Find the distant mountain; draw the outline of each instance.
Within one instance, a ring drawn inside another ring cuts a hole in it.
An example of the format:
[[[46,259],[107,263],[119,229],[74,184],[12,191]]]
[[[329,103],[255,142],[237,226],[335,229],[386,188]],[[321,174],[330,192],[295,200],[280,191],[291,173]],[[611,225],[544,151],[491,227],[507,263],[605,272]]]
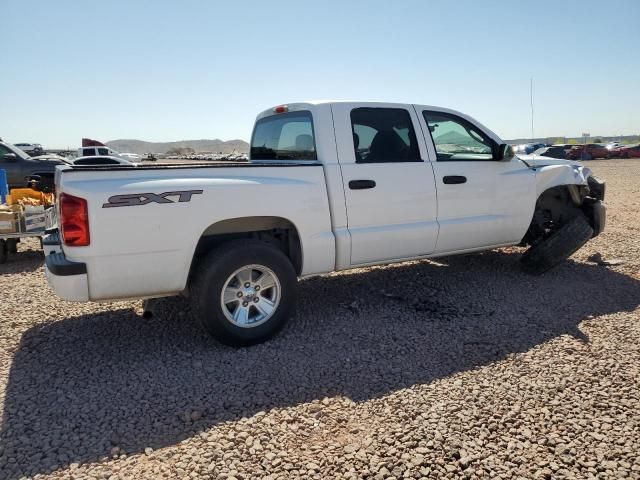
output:
[[[197,153],[205,152],[220,153],[247,153],[249,150],[249,144],[242,140],[234,140],[224,141],[217,139],[186,140],[173,142],[149,142],[132,139],[120,139],[106,142],[106,145],[119,152],[126,153],[134,153],[138,154],[153,153],[163,154],[172,149],[191,148]]]
[[[450,131],[434,138],[438,144],[468,145],[475,145],[479,144],[467,135],[462,134],[454,131]]]

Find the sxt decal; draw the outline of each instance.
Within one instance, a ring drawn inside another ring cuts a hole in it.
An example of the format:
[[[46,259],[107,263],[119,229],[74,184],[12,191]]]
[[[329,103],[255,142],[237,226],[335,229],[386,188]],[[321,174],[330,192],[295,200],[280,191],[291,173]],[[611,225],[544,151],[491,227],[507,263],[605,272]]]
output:
[[[146,205],[152,203],[157,203],[162,204],[173,203],[190,202],[193,195],[198,194],[202,194],[204,190],[191,190],[187,191],[174,191],[157,194],[153,193],[147,193],[118,195],[112,196],[108,199],[108,203],[103,204],[103,208],[121,207]],[[177,197],[177,200],[173,200],[168,197]]]

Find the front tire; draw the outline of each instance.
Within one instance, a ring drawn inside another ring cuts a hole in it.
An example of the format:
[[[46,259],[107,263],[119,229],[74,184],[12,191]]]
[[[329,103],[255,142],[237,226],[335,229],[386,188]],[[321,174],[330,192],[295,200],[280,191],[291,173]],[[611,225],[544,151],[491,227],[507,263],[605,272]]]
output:
[[[534,275],[539,275],[551,269],[564,261],[583,246],[588,240],[592,238],[594,231],[584,214],[580,213],[546,238],[539,243],[529,248],[523,255],[521,259],[522,268],[527,273]]]
[[[254,345],[265,341],[280,331],[290,317],[295,304],[297,275],[289,259],[278,249],[264,242],[248,240],[224,244],[209,254],[202,262],[192,283],[190,296],[193,313],[212,336],[222,343],[236,347]]]

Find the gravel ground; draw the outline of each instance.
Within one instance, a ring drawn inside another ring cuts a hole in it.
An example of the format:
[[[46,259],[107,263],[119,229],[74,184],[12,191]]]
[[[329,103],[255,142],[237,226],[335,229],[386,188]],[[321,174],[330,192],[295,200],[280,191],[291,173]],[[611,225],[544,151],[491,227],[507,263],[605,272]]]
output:
[[[266,344],[238,351],[215,343],[190,317],[186,303],[172,298],[158,302],[153,319],[142,318],[141,303],[73,304],[58,300],[49,292],[42,274],[42,259],[33,240],[20,245],[20,253],[0,269],[0,390],[3,413],[0,435],[0,477],[137,479],[146,478],[376,478],[640,478],[640,238],[640,160],[590,162],[596,173],[607,181],[608,230],[577,253],[571,261],[542,277],[528,277],[517,270],[521,250],[513,248],[469,256],[366,269],[301,281],[298,314],[281,335]]]

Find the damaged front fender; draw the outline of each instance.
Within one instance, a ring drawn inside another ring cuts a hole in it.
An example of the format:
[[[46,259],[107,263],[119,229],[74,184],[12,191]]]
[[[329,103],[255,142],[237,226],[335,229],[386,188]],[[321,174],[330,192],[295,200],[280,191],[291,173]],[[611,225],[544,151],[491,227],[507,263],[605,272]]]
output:
[[[536,190],[538,198],[545,191],[558,186],[588,186],[588,180],[592,173],[590,169],[581,165],[571,164],[566,164],[562,165],[549,165],[534,169],[536,172]]]
[[[528,233],[529,239],[539,239],[542,232],[548,231],[549,225],[562,225],[575,216],[575,212],[579,210],[583,212],[588,219],[593,231],[594,238],[604,230],[606,221],[606,208],[603,203],[605,191],[605,184],[593,175],[591,170],[576,162],[561,164],[547,165],[535,168],[536,174],[536,188],[538,197],[535,215]]]

